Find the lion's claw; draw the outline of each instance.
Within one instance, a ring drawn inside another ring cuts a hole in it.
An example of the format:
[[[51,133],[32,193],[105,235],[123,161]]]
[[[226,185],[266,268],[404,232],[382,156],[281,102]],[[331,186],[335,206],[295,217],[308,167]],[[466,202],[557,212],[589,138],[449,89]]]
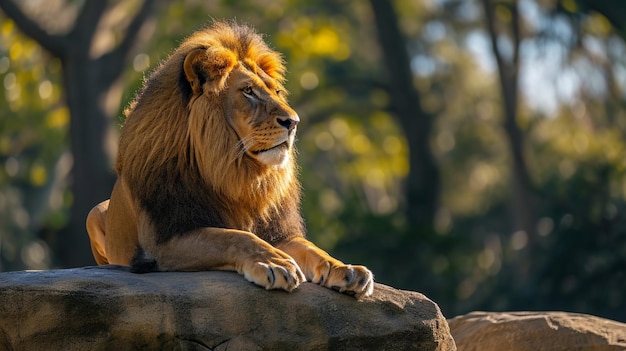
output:
[[[249,263],[243,267],[243,276],[249,281],[265,288],[268,290],[273,289],[281,289],[290,292],[299,286],[299,284],[305,281],[304,275],[295,261],[291,258],[273,258],[265,262],[258,261]]]
[[[374,285],[373,274],[365,266],[355,266],[349,265],[333,266],[328,262],[324,262],[322,266],[318,268],[316,276],[312,281],[317,282],[321,285],[334,290],[354,296],[358,298],[370,296],[373,292]]]

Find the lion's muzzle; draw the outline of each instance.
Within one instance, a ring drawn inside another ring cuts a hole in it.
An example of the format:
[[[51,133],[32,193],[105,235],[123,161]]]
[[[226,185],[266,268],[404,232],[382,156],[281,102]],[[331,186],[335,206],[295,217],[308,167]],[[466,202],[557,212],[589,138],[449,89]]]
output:
[[[285,128],[290,132],[295,129],[295,128],[299,122],[299,118],[296,114],[295,118],[292,116],[284,118],[280,117],[279,116],[276,120],[279,125]]]

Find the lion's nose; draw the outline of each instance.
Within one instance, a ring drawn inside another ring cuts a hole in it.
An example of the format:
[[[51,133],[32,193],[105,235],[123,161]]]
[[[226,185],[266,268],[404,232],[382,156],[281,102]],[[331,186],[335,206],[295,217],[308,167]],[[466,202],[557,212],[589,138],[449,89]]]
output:
[[[293,117],[294,116],[291,116],[287,117],[278,117],[277,119],[277,123],[290,131],[294,129],[298,123],[299,122],[299,118],[297,116]]]

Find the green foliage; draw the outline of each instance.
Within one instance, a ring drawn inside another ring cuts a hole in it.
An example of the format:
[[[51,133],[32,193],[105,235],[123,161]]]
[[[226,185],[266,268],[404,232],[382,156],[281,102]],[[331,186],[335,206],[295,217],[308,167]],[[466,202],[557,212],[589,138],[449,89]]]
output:
[[[19,33],[11,20],[3,18],[0,27],[0,80],[3,84],[3,93],[0,97],[0,113],[3,117],[0,128],[0,194],[0,269],[7,270],[29,268],[46,268],[50,263],[48,247],[40,230],[44,227],[60,228],[66,222],[66,213],[70,202],[68,194],[57,185],[64,183],[69,168],[67,155],[63,156],[67,146],[66,134],[69,120],[67,109],[60,103],[62,92],[59,83],[60,63],[51,59],[37,44]]]

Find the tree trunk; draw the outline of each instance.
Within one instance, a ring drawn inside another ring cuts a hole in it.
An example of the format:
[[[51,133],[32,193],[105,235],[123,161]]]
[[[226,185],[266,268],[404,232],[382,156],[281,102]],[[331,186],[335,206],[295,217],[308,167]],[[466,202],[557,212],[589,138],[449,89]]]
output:
[[[63,35],[50,35],[36,22],[31,19],[11,0],[0,0],[0,7],[8,17],[12,18],[21,31],[32,38],[54,56],[60,58],[62,62],[66,103],[70,112],[70,147],[73,157],[72,179],[71,186],[73,201],[71,207],[69,224],[51,246],[58,255],[56,263],[63,267],[72,267],[94,264],[85,227],[86,216],[91,208],[109,197],[115,178],[111,165],[114,155],[108,155],[106,149],[107,136],[112,124],[112,118],[106,110],[105,101],[113,86],[122,73],[132,47],[142,27],[151,16],[157,0],[145,0],[140,10],[136,13],[127,27],[125,35],[115,48],[99,57],[91,57],[90,50],[99,23],[107,8],[107,1],[89,0],[84,3],[70,32]]]
[[[409,157],[410,171],[405,183],[406,190],[405,209],[407,217],[411,224],[417,227],[432,226],[439,199],[440,181],[439,172],[430,147],[430,133],[432,128],[433,116],[422,109],[418,92],[413,85],[413,76],[404,38],[399,29],[397,17],[390,1],[384,0],[370,0],[378,32],[379,43],[381,46],[386,67],[390,76],[389,83],[389,91],[393,111],[404,133],[409,146]]]
[[[109,87],[100,85],[97,64],[85,57],[68,57],[64,62],[64,84],[68,108],[72,117],[70,121],[70,147],[73,157],[72,179],[71,186],[73,201],[70,214],[70,222],[58,240],[58,253],[59,263],[64,267],[71,267],[95,264],[91,253],[89,241],[85,231],[85,220],[90,209],[101,201],[109,198],[115,178],[111,165],[114,155],[107,154],[105,149],[107,133],[111,127],[111,118],[104,112],[101,102]]]
[[[483,0],[483,4],[487,26],[490,37],[492,50],[498,66],[500,87],[502,94],[504,113],[504,129],[509,145],[512,158],[511,203],[513,222],[513,232],[524,231],[527,239],[524,258],[520,262],[518,266],[519,282],[523,284],[528,276],[532,259],[532,251],[535,247],[536,237],[536,215],[534,211],[534,194],[525,156],[523,134],[517,123],[518,97],[518,86],[520,31],[519,16],[516,0],[510,5],[511,17],[510,29],[511,33],[510,37],[513,47],[513,54],[511,60],[506,60],[498,45],[498,38],[499,34],[496,30],[494,6],[490,0]]]

